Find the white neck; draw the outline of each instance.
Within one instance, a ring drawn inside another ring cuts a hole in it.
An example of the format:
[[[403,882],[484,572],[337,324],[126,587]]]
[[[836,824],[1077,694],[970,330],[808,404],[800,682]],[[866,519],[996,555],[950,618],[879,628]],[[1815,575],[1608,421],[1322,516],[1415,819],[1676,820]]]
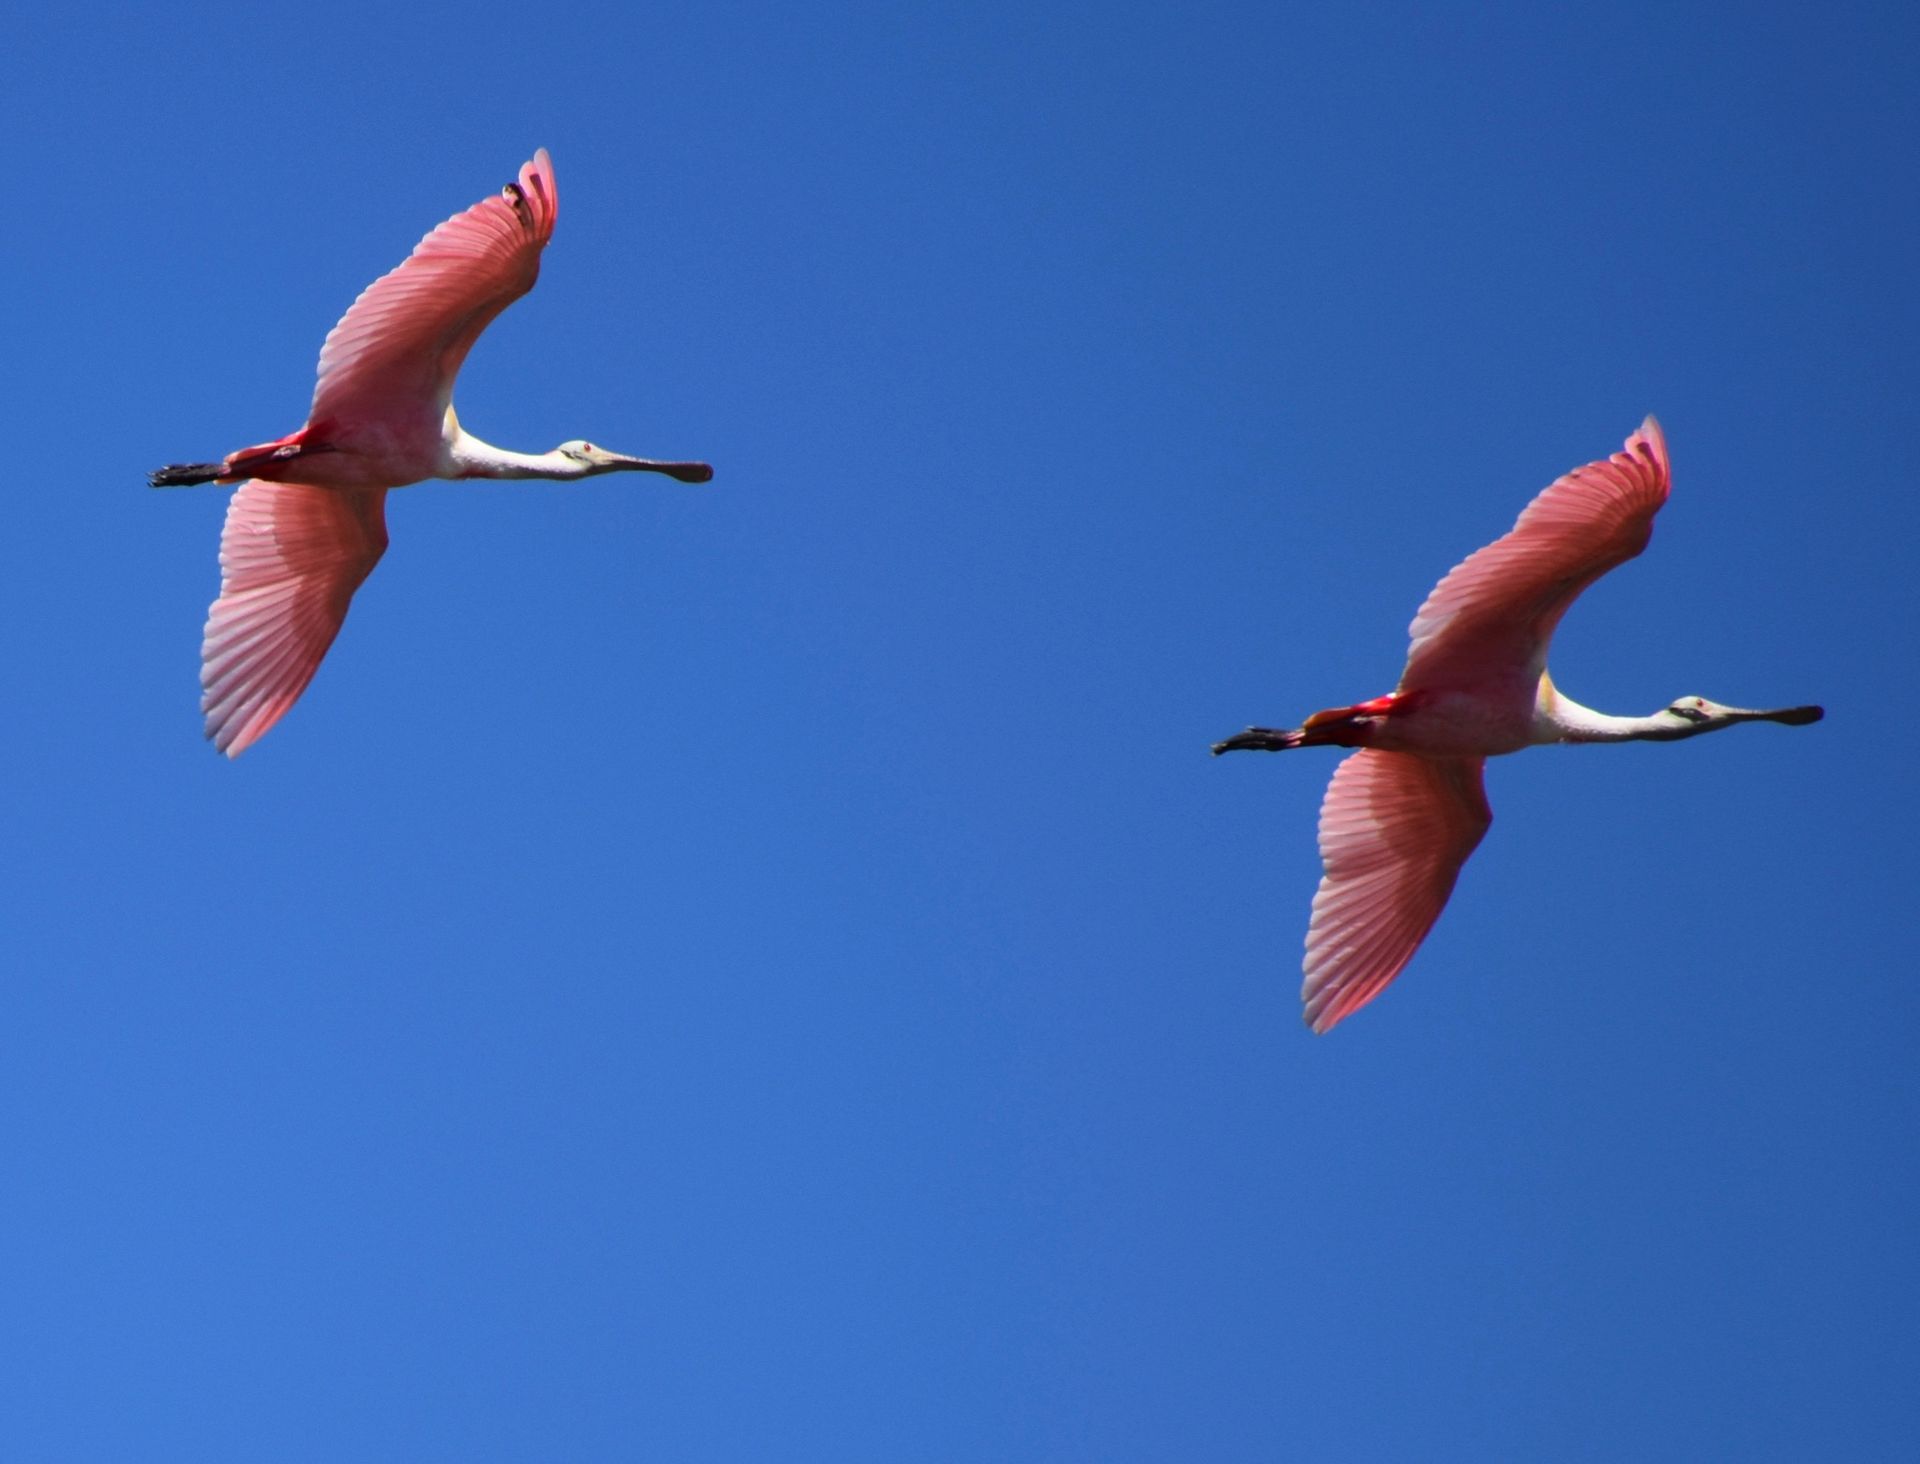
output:
[[[519,453],[497,447],[478,439],[452,423],[453,433],[445,445],[445,454],[451,470],[441,475],[450,478],[526,479],[531,478],[572,480],[588,476],[591,470],[589,466],[556,450],[536,455]]]
[[[1582,705],[1558,691],[1543,672],[1537,693],[1533,727],[1533,741],[1537,744],[1562,743],[1613,742],[1631,740],[1677,740],[1693,734],[1695,729],[1676,725],[1674,721],[1659,714],[1642,717],[1613,716]]]

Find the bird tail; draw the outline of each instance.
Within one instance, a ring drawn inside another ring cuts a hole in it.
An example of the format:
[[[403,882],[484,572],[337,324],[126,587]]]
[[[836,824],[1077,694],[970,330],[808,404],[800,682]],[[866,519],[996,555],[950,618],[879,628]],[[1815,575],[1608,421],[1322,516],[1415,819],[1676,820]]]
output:
[[[225,463],[169,464],[148,474],[149,485],[153,487],[191,486],[215,481],[225,474]]]

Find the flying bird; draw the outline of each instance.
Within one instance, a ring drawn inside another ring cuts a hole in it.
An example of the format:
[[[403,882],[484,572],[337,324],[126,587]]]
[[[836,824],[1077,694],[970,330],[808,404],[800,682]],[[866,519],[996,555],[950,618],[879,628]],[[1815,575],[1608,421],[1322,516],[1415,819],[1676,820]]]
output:
[[[1549,641],[1560,618],[1585,587],[1647,547],[1654,517],[1670,495],[1670,466],[1664,436],[1651,415],[1618,453],[1568,473],[1535,497],[1508,534],[1471,555],[1441,580],[1410,624],[1411,649],[1397,689],[1384,697],[1315,713],[1298,729],[1251,728],[1213,746],[1214,753],[1327,745],[1361,749],[1338,765],[1322,803],[1318,836],[1323,868],[1305,944],[1304,1020],[1322,1034],[1379,994],[1406,966],[1444,908],[1461,868],[1492,822],[1483,784],[1484,759],[1539,744],[1684,739],[1753,720],[1802,725],[1822,719],[1819,705],[1748,711],[1688,695],[1646,717],[1610,717],[1559,693],[1546,672]]]
[[[629,457],[576,438],[536,456],[500,449],[465,432],[451,406],[455,377],[478,336],[497,315],[532,288],[558,213],[552,160],[542,148],[504,189],[434,228],[403,263],[365,289],[324,340],[308,423],[290,436],[230,453],[220,462],[168,465],[148,475],[152,487],[240,482],[227,510],[220,548],[221,587],[204,629],[201,676],[206,736],[228,757],[237,756],[274,726],[305,690],[344,621],[351,598],[388,546],[383,503],[388,490],[427,479],[526,478],[569,480],[626,470],[658,472],[691,484],[712,478],[709,464]]]

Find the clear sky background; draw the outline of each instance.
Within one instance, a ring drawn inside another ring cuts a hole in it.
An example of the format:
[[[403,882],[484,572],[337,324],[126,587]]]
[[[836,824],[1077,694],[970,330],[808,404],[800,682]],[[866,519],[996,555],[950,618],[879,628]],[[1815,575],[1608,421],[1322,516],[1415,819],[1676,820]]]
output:
[[[1916,72],[1913,6],[968,4],[13,9],[0,25],[9,183],[0,631],[8,677],[0,1042],[0,1454],[10,1460],[1337,1461],[1905,1459],[1920,1426],[1915,924]],[[1297,987],[1329,753],[1211,760],[1211,740],[1391,689],[1419,599],[1561,471],[1614,450],[1650,410],[1669,432],[1677,485],[1648,553],[1589,592],[1562,627],[1553,668],[1573,697],[1634,714],[1690,692],[1744,705],[1825,702],[1818,728],[1753,727],[1683,745],[1539,750],[1489,767],[1496,823],[1428,946],[1384,998],[1324,1039],[1299,1025]],[[570,437],[717,465],[714,484],[426,485],[390,500],[391,547],[304,702],[235,765],[200,741],[196,656],[226,492],[147,490],[145,471],[285,434],[303,421],[321,336],[430,226],[502,185],[539,144],[553,150],[563,207],[540,286],[481,341],[460,384],[462,419],[489,441],[536,452]]]

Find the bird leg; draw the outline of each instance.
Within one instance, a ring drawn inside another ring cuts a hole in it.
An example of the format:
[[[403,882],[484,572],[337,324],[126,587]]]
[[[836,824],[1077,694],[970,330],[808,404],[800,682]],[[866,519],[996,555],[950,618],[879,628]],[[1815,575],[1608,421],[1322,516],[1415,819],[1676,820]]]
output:
[[[225,472],[225,463],[201,463],[197,464],[170,464],[148,474],[149,485],[153,487],[191,486],[215,481]]]
[[[155,487],[187,486],[219,481],[233,482],[250,477],[282,478],[279,465],[305,454],[337,451],[328,443],[307,440],[310,428],[287,438],[245,449],[229,455],[221,463],[171,464],[149,473],[149,485]]]
[[[1213,745],[1212,752],[1216,756],[1229,751],[1244,750],[1282,751],[1305,745],[1302,730],[1250,728],[1243,732]]]
[[[1394,693],[1349,706],[1322,710],[1307,718],[1300,729],[1251,728],[1212,747],[1215,754],[1236,750],[1282,751],[1304,746],[1364,747],[1370,745],[1375,729],[1382,719],[1406,711],[1416,704],[1420,693]]]

